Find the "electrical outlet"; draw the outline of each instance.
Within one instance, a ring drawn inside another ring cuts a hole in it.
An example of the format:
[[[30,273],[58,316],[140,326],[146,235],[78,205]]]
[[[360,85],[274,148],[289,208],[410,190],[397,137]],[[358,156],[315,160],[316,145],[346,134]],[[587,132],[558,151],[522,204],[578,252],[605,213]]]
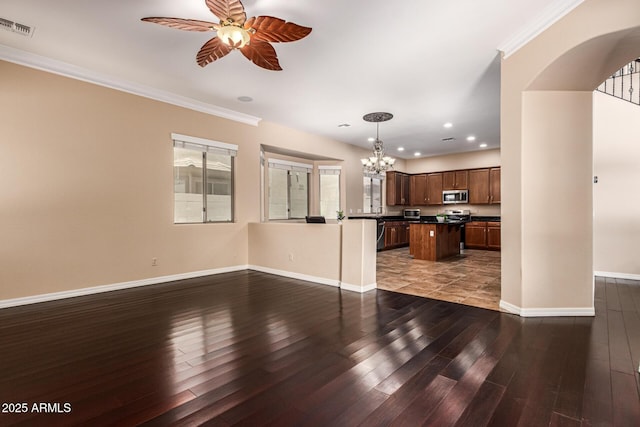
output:
[[[157,258],[153,257],[155,258],[152,258],[151,265],[153,266],[157,266]]]
[[[289,253],[289,261],[293,261],[294,259],[294,255],[291,253]]]

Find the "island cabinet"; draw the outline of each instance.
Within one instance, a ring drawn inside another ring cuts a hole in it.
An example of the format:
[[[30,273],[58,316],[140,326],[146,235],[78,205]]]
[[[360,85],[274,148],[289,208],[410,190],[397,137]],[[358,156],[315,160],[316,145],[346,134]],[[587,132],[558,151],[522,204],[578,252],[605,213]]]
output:
[[[410,177],[408,174],[396,171],[387,171],[386,176],[386,204],[390,206],[402,206],[409,205],[410,181]]]
[[[409,223],[406,221],[386,221],[385,224],[384,245],[384,249],[390,249],[409,245]]]
[[[500,197],[500,168],[487,168],[483,169],[469,170],[469,204],[497,204],[501,202]]]
[[[460,170],[458,171],[453,171],[443,172],[443,190],[464,190],[468,189],[469,181],[469,170]]]
[[[436,261],[456,255],[460,253],[460,243],[461,229],[459,224],[437,223],[412,223],[410,226],[410,253],[416,259],[432,261]]]
[[[490,222],[480,221],[473,221],[465,224],[465,247],[470,249],[499,250],[501,249],[501,239],[500,222],[488,221]]]

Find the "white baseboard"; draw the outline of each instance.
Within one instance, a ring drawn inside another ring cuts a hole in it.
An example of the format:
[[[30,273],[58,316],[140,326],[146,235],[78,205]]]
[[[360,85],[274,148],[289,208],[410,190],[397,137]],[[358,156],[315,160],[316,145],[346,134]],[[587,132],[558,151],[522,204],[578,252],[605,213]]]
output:
[[[594,276],[599,276],[603,277],[621,279],[636,280],[640,280],[640,275],[636,274],[621,273],[613,272],[594,271]]]
[[[49,301],[88,295],[126,289],[163,283],[205,276],[237,271],[245,270],[249,267],[246,265],[235,266],[184,273],[144,279],[86,288],[50,293],[18,298],[4,300],[0,300],[0,309]]]
[[[377,288],[377,283],[362,286],[358,285],[354,285],[343,282],[340,283],[340,288],[344,290],[349,291],[361,293],[365,293],[369,291],[374,290]]]
[[[266,273],[290,278],[297,279],[330,286],[335,287],[340,287],[340,281],[332,279],[325,278],[287,271],[269,268],[270,267],[266,267],[254,265],[248,265],[248,269]]]
[[[576,317],[595,316],[595,307],[561,308],[523,308],[519,307],[502,300],[500,302],[500,308],[510,313],[518,315],[522,317]]]

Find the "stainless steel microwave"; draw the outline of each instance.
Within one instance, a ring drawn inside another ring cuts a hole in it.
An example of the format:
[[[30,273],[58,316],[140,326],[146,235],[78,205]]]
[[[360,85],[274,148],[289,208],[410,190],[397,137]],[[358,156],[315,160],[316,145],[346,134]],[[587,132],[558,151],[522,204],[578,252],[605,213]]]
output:
[[[461,204],[468,203],[468,190],[444,190],[442,196],[443,204]]]

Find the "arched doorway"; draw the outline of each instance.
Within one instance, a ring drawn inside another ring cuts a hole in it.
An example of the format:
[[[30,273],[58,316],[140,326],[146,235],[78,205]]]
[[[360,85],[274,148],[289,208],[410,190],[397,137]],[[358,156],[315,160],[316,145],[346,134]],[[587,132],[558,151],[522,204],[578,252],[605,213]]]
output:
[[[501,127],[502,171],[502,307],[523,316],[594,315],[593,293],[592,116],[593,90],[614,71],[640,54],[640,6],[638,2],[620,0],[591,0],[581,5],[502,63]]]

